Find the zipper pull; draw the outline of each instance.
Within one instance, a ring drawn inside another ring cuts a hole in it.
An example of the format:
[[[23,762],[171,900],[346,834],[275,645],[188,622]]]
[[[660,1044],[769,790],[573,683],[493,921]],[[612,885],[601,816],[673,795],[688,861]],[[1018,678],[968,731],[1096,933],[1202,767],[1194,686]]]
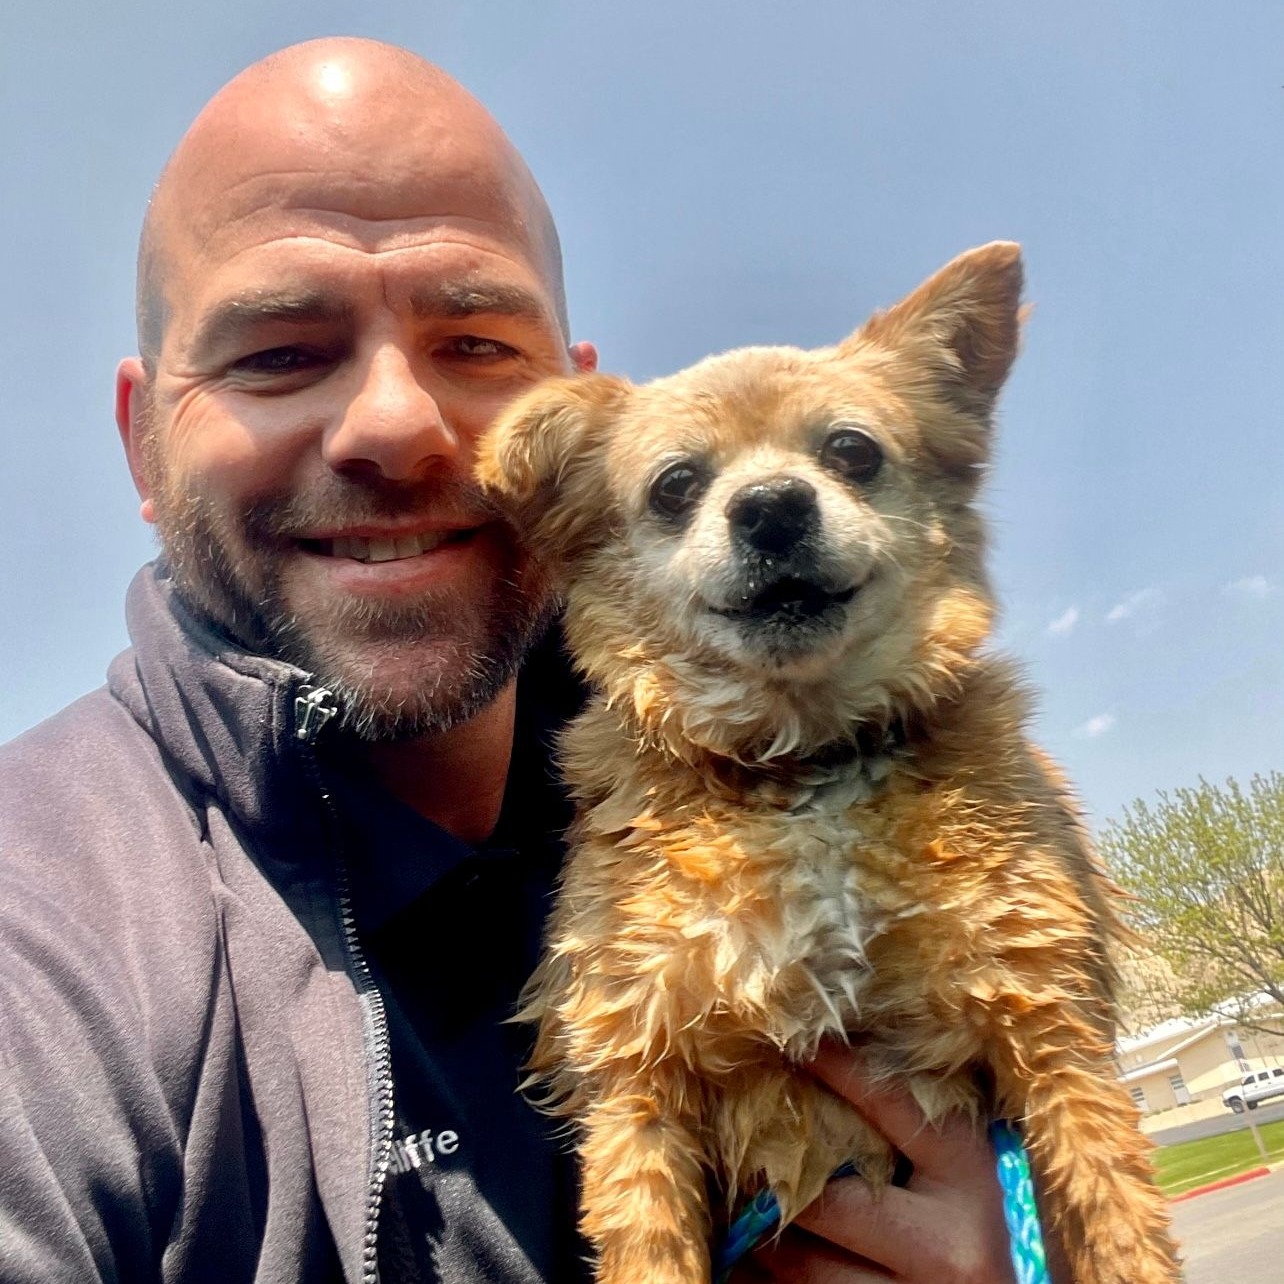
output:
[[[339,712],[338,702],[333,693],[324,688],[305,685],[300,688],[294,703],[295,729],[296,739],[309,745],[314,745],[321,731]]]

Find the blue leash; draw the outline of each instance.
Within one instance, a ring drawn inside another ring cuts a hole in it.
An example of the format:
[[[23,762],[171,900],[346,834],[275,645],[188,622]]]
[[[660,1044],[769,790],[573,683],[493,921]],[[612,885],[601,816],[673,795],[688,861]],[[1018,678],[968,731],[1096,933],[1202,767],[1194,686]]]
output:
[[[1000,1120],[990,1124],[989,1133],[996,1155],[996,1168],[1003,1194],[1003,1203],[1012,1260],[1018,1284],[1049,1284],[1045,1246],[1036,1203],[1029,1156],[1018,1131],[1011,1122]]]
[[[1002,1191],[1005,1219],[1008,1227],[1011,1256],[1018,1284],[1049,1284],[1044,1243],[1035,1200],[1029,1157],[1016,1128],[1006,1120],[991,1123],[988,1131],[995,1152],[997,1173]],[[732,1224],[715,1257],[713,1268],[713,1284],[726,1284],[736,1263],[777,1228],[780,1218],[780,1210],[772,1190],[762,1190],[748,1203]],[[830,1180],[857,1174],[856,1166],[849,1161],[835,1171]]]

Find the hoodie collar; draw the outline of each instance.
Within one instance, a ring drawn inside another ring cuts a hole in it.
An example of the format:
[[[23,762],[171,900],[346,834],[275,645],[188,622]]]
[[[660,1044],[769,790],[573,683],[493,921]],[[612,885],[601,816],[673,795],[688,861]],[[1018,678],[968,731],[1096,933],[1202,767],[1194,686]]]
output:
[[[211,796],[252,835],[286,856],[302,861],[322,848],[326,819],[318,803],[317,761],[297,735],[307,713],[312,676],[295,667],[245,650],[227,639],[184,602],[162,560],[142,567],[128,589],[125,612],[133,648],[115,659],[109,671],[109,689],[159,745],[180,788],[199,810],[199,798]],[[570,820],[570,807],[556,780],[552,749],[557,729],[583,706],[587,689],[572,672],[562,647],[560,633],[556,628],[528,657],[519,686],[515,748],[524,769],[513,771],[493,846],[521,845],[517,835],[529,832],[534,810],[559,830]],[[340,742],[325,737],[328,766],[355,783],[367,775]],[[455,840],[438,830],[445,851]],[[378,791],[383,807],[395,801]]]
[[[298,839],[316,827],[316,788],[296,733],[296,704],[310,677],[295,667],[243,650],[215,630],[186,605],[162,561],[143,566],[130,585],[126,600],[126,618],[133,647],[111,663],[108,687],[159,745],[185,793],[213,796],[250,831],[273,837],[290,830]]]

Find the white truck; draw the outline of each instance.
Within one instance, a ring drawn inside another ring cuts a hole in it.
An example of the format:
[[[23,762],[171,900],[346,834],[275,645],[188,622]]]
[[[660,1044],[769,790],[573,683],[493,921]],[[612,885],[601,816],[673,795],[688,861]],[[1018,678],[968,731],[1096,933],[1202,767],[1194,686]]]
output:
[[[1264,1070],[1251,1072],[1244,1075],[1240,1083],[1226,1090],[1222,1095],[1223,1103],[1236,1113],[1241,1115],[1246,1109],[1253,1110],[1264,1100],[1278,1096],[1284,1096],[1284,1067],[1276,1066]]]

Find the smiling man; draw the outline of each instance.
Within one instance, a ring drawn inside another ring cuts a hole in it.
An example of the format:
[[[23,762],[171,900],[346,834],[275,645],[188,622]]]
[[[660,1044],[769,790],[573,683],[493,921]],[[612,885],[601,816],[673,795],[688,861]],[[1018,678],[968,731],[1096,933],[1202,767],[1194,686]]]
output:
[[[149,521],[155,520],[175,578],[187,600],[241,642],[312,673],[336,695],[343,722],[370,742],[398,741],[404,760],[414,738],[463,727],[487,709],[472,738],[490,744],[501,785],[511,730],[515,665],[548,620],[548,590],[539,567],[483,502],[469,475],[473,443],[503,404],[541,377],[595,364],[590,344],[568,345],[558,239],[542,197],[522,161],[489,115],[445,75],[405,52],[361,42],[328,42],[271,57],[234,80],[201,114],[168,165],[149,208],[140,257],[140,358],[121,363],[116,413]],[[499,793],[486,789],[467,837],[489,834]],[[406,771],[419,794],[434,777]]]
[[[139,354],[119,367],[115,411],[146,519],[157,526],[163,556],[130,587],[131,650],[112,664],[108,685],[0,751],[0,1270],[4,1281],[566,1281],[584,1277],[570,1162],[543,1121],[516,1092],[527,1033],[504,1022],[534,961],[568,811],[550,769],[550,738],[580,697],[553,643],[540,644],[555,609],[541,565],[471,482],[475,441],[502,406],[541,378],[595,367],[593,347],[569,341],[556,231],[534,181],[496,123],[458,84],[413,55],[371,41],[325,40],[294,47],[251,67],[214,97],[176,149],[152,197],[139,253]],[[850,1055],[830,1050],[815,1069],[898,1143],[915,1169],[907,1187],[874,1204],[860,1179],[843,1181],[749,1272],[781,1280],[1003,1280],[1009,1278],[1000,1206],[986,1143],[964,1126],[929,1133],[907,1099],[867,1090]]]

